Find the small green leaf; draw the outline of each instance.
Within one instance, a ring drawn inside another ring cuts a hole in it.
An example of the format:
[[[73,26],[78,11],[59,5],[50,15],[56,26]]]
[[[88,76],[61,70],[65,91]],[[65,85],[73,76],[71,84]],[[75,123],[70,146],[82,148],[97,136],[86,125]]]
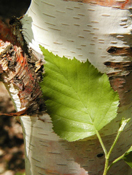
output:
[[[95,130],[100,130],[112,120],[116,117],[117,113],[117,109],[119,102],[119,98],[117,92],[114,92],[110,85],[109,80],[106,74],[101,73],[88,62],[82,63],[76,59],[70,60],[65,57],[61,58],[58,56],[53,54],[41,46],[40,46],[45,58],[46,63],[45,65],[45,72],[43,81],[41,84],[42,91],[43,93],[47,108],[47,110],[51,117],[53,122],[53,129],[60,137],[69,141],[73,141],[91,136],[97,133]]]
[[[131,118],[126,119],[124,118],[123,117],[120,123],[120,126],[118,132],[122,132],[124,129],[126,125],[131,119]]]
[[[123,160],[132,168],[132,145],[129,150],[124,154]]]

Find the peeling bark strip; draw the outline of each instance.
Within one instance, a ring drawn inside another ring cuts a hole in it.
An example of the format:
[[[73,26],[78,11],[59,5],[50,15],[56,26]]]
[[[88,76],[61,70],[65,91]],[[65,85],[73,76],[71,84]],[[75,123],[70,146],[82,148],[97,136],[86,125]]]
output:
[[[122,9],[126,8],[126,6],[131,4],[131,0],[119,0],[121,1],[117,0],[63,0],[66,1],[72,1],[86,3],[97,4],[103,6],[109,6],[117,8],[121,8]]]
[[[39,84],[42,78],[42,73],[43,67],[41,61],[38,61],[31,52],[25,53],[23,51],[20,46],[13,45],[9,42],[5,41],[7,37],[6,32],[10,34],[11,33],[10,29],[6,28],[4,35],[2,38],[3,40],[0,39],[0,72],[2,75],[3,82],[7,85],[12,84],[18,91],[18,95],[20,99],[22,109],[24,108],[24,113],[38,113],[45,110],[44,103],[42,97],[42,95]],[[28,50],[24,44],[25,43],[22,39],[21,41],[17,39],[18,37],[21,38],[23,37],[16,34],[17,38],[12,34],[8,39],[12,42],[18,44],[16,45],[21,45],[22,43],[22,49],[23,47],[26,51]],[[26,107],[27,110],[25,110]]]

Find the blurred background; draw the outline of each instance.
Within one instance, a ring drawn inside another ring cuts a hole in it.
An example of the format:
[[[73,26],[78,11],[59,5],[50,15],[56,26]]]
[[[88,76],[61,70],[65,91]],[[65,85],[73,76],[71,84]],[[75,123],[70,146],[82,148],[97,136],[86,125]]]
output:
[[[1,114],[0,119],[0,175],[21,175],[25,172],[24,151],[24,147],[22,129],[20,124],[15,117],[3,116]],[[0,0],[0,18],[4,21],[9,22],[10,18],[13,16],[19,17],[25,14],[30,4],[30,0]],[[12,102],[10,97],[2,82],[0,80],[0,112],[5,113],[15,112],[15,109]]]

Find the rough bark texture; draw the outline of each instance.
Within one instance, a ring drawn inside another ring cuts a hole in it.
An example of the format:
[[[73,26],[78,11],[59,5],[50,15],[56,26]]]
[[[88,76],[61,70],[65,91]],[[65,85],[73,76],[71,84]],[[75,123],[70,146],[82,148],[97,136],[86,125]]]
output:
[[[74,1],[76,2],[60,0],[33,0],[27,13],[21,21],[23,25],[23,33],[27,42],[31,48],[40,54],[39,43],[54,53],[60,56],[64,55],[69,58],[75,57],[81,61],[86,61],[87,59],[102,72],[105,72],[109,75],[111,84],[114,89],[118,91],[120,98],[120,104],[117,117],[100,131],[107,149],[109,149],[114,138],[120,121],[122,117],[131,118],[132,109],[131,106],[131,93],[132,85],[131,80],[131,53],[132,42],[131,37],[131,15],[131,1],[110,1],[104,3],[100,1]],[[46,114],[43,115],[25,116],[21,118],[25,138],[26,154],[26,169],[27,175],[48,175],[52,174],[65,175],[102,175],[104,164],[104,156],[100,157],[103,151],[96,136],[87,139],[87,141],[69,142],[61,140],[52,130],[52,123],[49,116]],[[112,154],[110,161],[119,156],[131,146],[132,140],[130,139],[132,132],[132,122],[130,122],[121,136]],[[122,161],[120,161],[112,167],[111,171],[107,174],[115,175],[131,175],[132,173],[128,166]],[[16,104],[18,111],[20,105]]]

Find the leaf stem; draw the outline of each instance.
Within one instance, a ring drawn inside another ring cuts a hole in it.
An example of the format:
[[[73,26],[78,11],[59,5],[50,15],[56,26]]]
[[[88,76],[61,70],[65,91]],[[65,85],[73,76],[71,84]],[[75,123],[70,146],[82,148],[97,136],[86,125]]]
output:
[[[109,151],[108,150],[108,154],[106,149],[105,147],[101,137],[98,131],[95,129],[96,133],[97,136],[102,147],[105,154],[105,165],[103,175],[106,175],[109,170],[112,166],[113,164],[120,160],[124,157],[125,153],[119,157],[117,158],[109,165],[109,159],[112,151],[115,146],[116,142],[117,144],[117,140],[118,140],[120,135],[124,129],[124,128],[126,125],[130,120],[130,118],[126,119],[127,120],[123,119],[122,118],[121,125],[119,128],[113,143]]]
[[[112,165],[109,166],[109,159],[112,151],[114,147],[117,142],[118,139],[121,132],[118,131],[118,132],[114,141],[108,153],[108,154],[105,155],[105,160],[106,158],[105,162],[105,166],[104,170],[103,175],[106,175],[108,171]],[[114,162],[113,163],[114,165]]]
[[[130,118],[126,119],[122,119],[120,128],[119,128],[115,139],[114,140],[114,141],[109,151],[107,157],[108,155],[108,159],[109,158],[114,147],[117,142],[117,140],[118,140],[121,133],[123,132],[124,128],[129,121],[130,121]],[[124,157],[125,153],[124,154],[115,159],[112,163],[108,166],[107,171],[112,167],[114,163],[118,162],[120,160]]]
[[[96,133],[96,134],[98,138],[104,152],[105,156],[105,165],[103,175],[106,175],[107,173],[107,171],[109,163],[109,159],[107,155],[108,155],[107,151],[105,147],[102,139],[98,131],[96,130],[95,129]]]
[[[103,175],[106,175],[108,171],[113,164],[118,161],[118,157],[117,160],[113,161],[111,165],[109,167],[109,159],[112,151],[118,139],[121,132],[121,131],[118,130],[116,137],[108,153],[107,152],[106,148],[105,147],[101,137],[98,131],[96,129],[96,133],[100,143],[102,147],[105,154],[105,165]]]
[[[110,155],[112,151],[115,146],[115,144],[116,144],[119,137],[121,133],[122,132],[118,131],[113,143],[109,151],[107,156],[110,157]]]
[[[126,153],[123,154],[119,157],[117,158],[108,166],[107,171],[117,162],[122,159],[123,159],[123,158],[125,154]]]
[[[105,147],[101,137],[98,131],[95,129],[96,133],[97,136],[102,147],[105,154],[106,155],[107,155],[107,151]]]

